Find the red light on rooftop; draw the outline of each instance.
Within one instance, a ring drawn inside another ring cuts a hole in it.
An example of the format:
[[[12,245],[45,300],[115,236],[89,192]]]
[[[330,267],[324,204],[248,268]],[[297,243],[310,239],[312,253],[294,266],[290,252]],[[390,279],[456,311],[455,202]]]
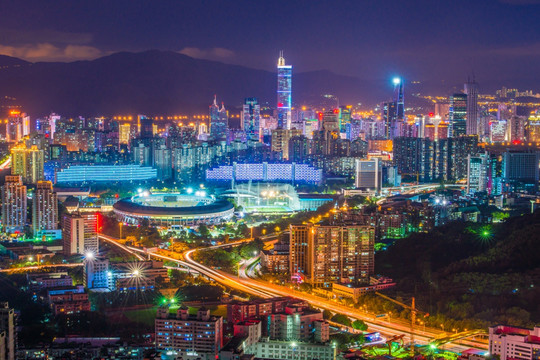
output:
[[[433,117],[434,115],[433,111],[432,113],[431,111],[429,114],[430,117]]]
[[[334,114],[338,114],[339,113],[339,109],[335,109],[333,110]]]

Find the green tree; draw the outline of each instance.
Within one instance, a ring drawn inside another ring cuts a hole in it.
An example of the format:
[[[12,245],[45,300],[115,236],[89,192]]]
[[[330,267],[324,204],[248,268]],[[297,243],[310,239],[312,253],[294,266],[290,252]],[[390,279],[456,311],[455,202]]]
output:
[[[203,224],[202,224],[200,225],[199,226],[198,231],[202,238],[208,238],[210,234],[210,232],[207,226]]]
[[[340,314],[335,314],[331,319],[331,321],[341,324],[346,326],[351,327],[351,320],[346,315]]]
[[[326,309],[323,312],[323,317],[325,320],[329,320],[331,319],[333,315],[331,311]]]
[[[362,331],[366,331],[368,328],[367,324],[364,321],[360,320],[355,320],[352,324],[353,329]]]

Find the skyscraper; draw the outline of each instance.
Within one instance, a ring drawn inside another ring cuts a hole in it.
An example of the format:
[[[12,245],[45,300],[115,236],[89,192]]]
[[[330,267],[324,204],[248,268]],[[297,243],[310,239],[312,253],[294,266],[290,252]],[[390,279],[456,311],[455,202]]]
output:
[[[360,281],[368,281],[374,270],[374,250],[375,228],[368,226],[343,226],[339,225],[323,226],[311,224],[307,225],[290,225],[290,267],[291,275],[294,280],[301,279],[315,286],[329,287],[331,283],[352,283]]]
[[[6,135],[5,137],[8,142],[17,142],[21,140],[23,136],[23,116],[19,110],[11,110],[8,117],[6,127]]]
[[[0,341],[2,341],[2,344],[0,344],[0,359],[5,360],[16,360],[16,337],[15,314],[14,309],[9,307],[8,302],[4,302],[0,304]]]
[[[382,186],[382,172],[379,160],[380,159],[376,157],[371,160],[367,160],[355,159],[355,188],[367,188],[374,191],[378,193]]]
[[[481,192],[487,190],[488,174],[488,153],[473,155],[468,154],[467,181],[467,193]]]
[[[147,117],[143,115],[139,115],[137,116],[138,120],[138,123],[139,137],[144,139],[149,138],[153,138],[154,134],[154,128],[153,119]]]
[[[210,135],[215,139],[221,139],[226,137],[228,126],[228,115],[223,103],[222,104],[221,109],[217,103],[217,98],[215,94],[213,103],[210,107],[209,111],[210,121]]]
[[[449,120],[450,124],[449,129],[449,137],[456,137],[466,135],[467,131],[467,123],[466,119],[467,113],[467,94],[457,93],[450,96]]]
[[[89,251],[96,255],[99,250],[98,239],[97,235],[98,231],[98,220],[99,214],[89,213],[84,214],[72,214],[64,216],[63,223],[64,255],[83,254]]]
[[[396,102],[385,102],[381,104],[381,108],[382,116],[384,124],[384,137],[387,139],[392,139],[395,126],[396,116]]]
[[[57,194],[53,191],[53,187],[51,181],[39,181],[37,184],[36,190],[33,196],[32,209],[32,227],[34,236],[39,236],[42,230],[54,230],[58,229],[58,205]]]
[[[23,231],[26,224],[27,214],[27,188],[23,184],[21,176],[16,175],[12,176],[7,175],[5,179],[5,183],[2,187],[2,201],[1,205],[2,211],[2,224],[6,232]]]
[[[83,275],[83,280],[86,287],[90,289],[105,289],[109,288],[109,259],[104,259],[97,257],[94,253],[90,253],[85,256],[84,262]]]
[[[167,149],[165,145],[161,145],[159,148],[154,150],[153,162],[153,166],[157,171],[157,178],[161,180],[169,180],[172,176],[172,154],[171,149]]]
[[[29,148],[24,145],[20,145],[11,149],[12,162],[11,175],[21,175],[24,183],[34,184],[44,179],[44,151],[39,149],[35,145]]]
[[[119,127],[119,144],[129,144],[131,139],[131,126],[130,122],[125,124],[120,124]]]
[[[256,141],[261,141],[260,134],[260,105],[258,102],[257,98],[246,98],[243,107],[241,123],[242,127],[245,132],[248,139]]]
[[[404,100],[403,85],[403,81],[401,78],[397,77],[393,79],[394,89],[394,101],[396,105],[396,119],[401,122],[404,118]]]
[[[466,123],[466,135],[474,135],[478,134],[478,86],[473,77],[473,80],[466,83],[464,87],[465,94],[467,95]]]
[[[538,182],[540,178],[539,166],[540,160],[540,152],[532,151],[514,151],[508,150],[503,154],[502,171],[502,175],[507,185],[511,185],[517,188],[529,188],[535,191],[538,189]]]
[[[292,119],[291,106],[292,108],[292,65],[286,65],[285,60],[283,56],[283,52],[280,52],[277,67],[278,72],[277,91],[277,112],[278,128],[285,128],[289,129]]]
[[[84,218],[75,214],[64,216],[63,221],[62,227],[63,237],[63,251],[66,256],[77,254],[84,254]]]

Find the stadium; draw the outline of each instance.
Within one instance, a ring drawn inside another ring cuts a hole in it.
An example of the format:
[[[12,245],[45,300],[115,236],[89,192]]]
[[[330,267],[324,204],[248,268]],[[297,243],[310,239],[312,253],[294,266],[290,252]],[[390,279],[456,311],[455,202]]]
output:
[[[138,224],[147,219],[151,225],[174,227],[172,226],[190,226],[202,224],[210,225],[219,223],[232,217],[234,212],[234,207],[228,200],[217,200],[203,193],[198,193],[191,195],[176,193],[154,193],[144,192],[130,198],[120,200],[113,205],[113,210],[120,221],[131,224]]]

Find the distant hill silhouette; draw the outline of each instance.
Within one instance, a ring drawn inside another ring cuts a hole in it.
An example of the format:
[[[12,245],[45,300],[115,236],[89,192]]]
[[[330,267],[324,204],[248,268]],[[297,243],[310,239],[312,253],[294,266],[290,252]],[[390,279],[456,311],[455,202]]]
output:
[[[212,61],[197,59],[174,52],[152,50],[138,53],[122,52],[89,61],[63,62],[42,62],[32,63],[6,56],[0,56],[0,105],[18,104],[33,116],[41,116],[53,111],[66,116],[85,115],[89,116],[134,113],[163,114],[205,112],[215,93],[228,108],[240,106],[245,97],[257,97],[263,102],[275,104],[276,76],[274,72],[254,69]],[[356,78],[336,74],[325,70],[293,74],[293,102],[297,104],[328,94],[336,95],[342,103],[374,103],[391,94],[378,94],[373,91],[376,86]],[[6,100],[6,96],[17,100]]]

